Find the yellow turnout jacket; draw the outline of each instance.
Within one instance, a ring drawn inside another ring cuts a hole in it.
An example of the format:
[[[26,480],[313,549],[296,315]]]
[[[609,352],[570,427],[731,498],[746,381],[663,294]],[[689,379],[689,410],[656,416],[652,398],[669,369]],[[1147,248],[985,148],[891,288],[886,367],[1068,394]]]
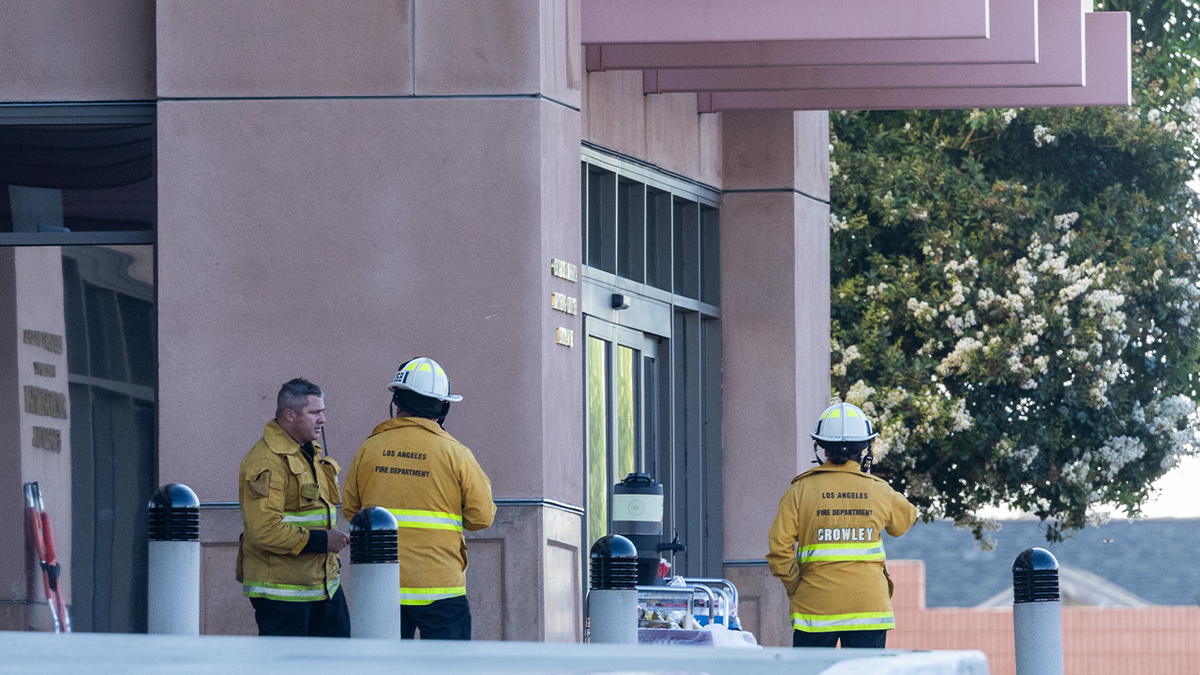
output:
[[[465,571],[467,567],[467,549],[462,530],[481,530],[492,524],[496,509],[493,502],[490,482],[471,452],[432,420],[416,417],[398,417],[378,425],[356,454],[349,468],[344,492],[343,515],[350,521],[359,510],[369,506],[385,507],[395,516],[399,526],[398,539],[401,603],[405,605],[426,605],[437,600],[465,595]]]
[[[240,540],[236,579],[243,584],[244,596],[287,601],[316,601],[330,599],[339,586],[339,563],[337,553],[300,553],[309,540],[311,530],[331,530],[336,526],[339,489],[337,478],[340,468],[334,460],[322,455],[319,444],[314,443],[314,475],[298,444],[272,419],[266,424],[263,435],[242,461],[239,472],[239,500],[244,520],[244,532]]]
[[[838,466],[828,462],[797,476],[779,502],[778,513],[770,529],[768,561],[772,573],[782,581],[790,598],[790,614],[794,631],[825,632],[890,629],[895,628],[891,605],[892,584],[886,573],[882,531],[899,537],[913,525],[917,516],[916,508],[881,479],[862,472],[855,461]]]

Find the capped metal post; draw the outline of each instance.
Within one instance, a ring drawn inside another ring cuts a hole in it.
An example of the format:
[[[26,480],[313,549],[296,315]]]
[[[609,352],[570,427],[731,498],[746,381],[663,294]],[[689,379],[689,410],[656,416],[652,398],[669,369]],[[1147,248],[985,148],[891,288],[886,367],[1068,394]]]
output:
[[[171,483],[161,487],[153,496],[149,503],[148,528],[148,632],[157,634],[198,635],[200,631],[200,574],[199,499],[187,485]]]
[[[351,563],[348,570],[345,588],[351,616],[351,638],[401,639],[401,614],[398,555],[398,527],[396,519],[387,509],[372,506],[362,509],[351,519]]]
[[[1014,597],[1013,617],[1017,675],[1062,675],[1064,671],[1062,646],[1061,609],[1059,586],[1059,566],[1054,556],[1047,550],[1040,548],[1030,548],[1019,554],[1012,565]]]
[[[637,595],[637,549],[629,539],[619,535],[612,534],[599,538],[590,549],[591,581],[587,602],[590,631],[590,642],[636,644],[638,640]]]

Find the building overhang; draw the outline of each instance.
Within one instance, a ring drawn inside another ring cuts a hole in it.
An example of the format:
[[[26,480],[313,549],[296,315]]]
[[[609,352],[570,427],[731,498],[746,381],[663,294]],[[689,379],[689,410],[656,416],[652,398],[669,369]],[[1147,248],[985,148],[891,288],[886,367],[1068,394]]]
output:
[[[764,40],[809,40],[985,38],[989,36],[989,0],[852,0],[837,2],[826,0],[581,0],[582,41],[586,44],[674,43],[691,42],[752,42]]]
[[[619,43],[586,43],[587,68],[592,71],[615,70],[645,70],[687,68],[727,68],[909,64],[1006,63],[1036,63],[1038,59],[1038,0],[991,0],[989,37],[932,39],[928,38],[815,40],[762,40],[743,42]],[[1079,6],[1078,0],[1057,0],[1058,4]]]
[[[871,0],[832,4],[844,10],[835,22],[827,11],[817,11],[802,22],[798,13],[814,4],[803,0],[742,0],[733,3],[710,0],[582,0],[587,67],[591,70],[642,70],[646,93],[696,92],[700,112],[740,109],[786,109],[803,110],[1100,106],[1132,104],[1130,18],[1126,12],[1091,12],[1091,0],[994,0],[981,6],[995,32],[986,37],[929,37],[962,30],[964,6],[979,7],[970,1],[958,4],[954,13],[929,17],[933,4],[927,0],[895,0],[890,7],[930,21],[908,37],[883,37],[877,25],[891,14],[865,15]],[[805,22],[808,38],[779,40],[780,23]],[[821,39],[810,37],[814,25],[823,25],[844,38]],[[757,41],[749,25],[754,21],[763,21]],[[784,12],[775,20],[764,20],[769,10]],[[602,16],[602,30],[588,23]]]

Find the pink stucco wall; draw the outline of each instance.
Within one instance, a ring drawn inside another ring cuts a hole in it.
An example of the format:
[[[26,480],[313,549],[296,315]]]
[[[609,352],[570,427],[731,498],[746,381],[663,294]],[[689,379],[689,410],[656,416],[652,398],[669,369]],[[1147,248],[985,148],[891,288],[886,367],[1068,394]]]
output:
[[[632,156],[670,171],[679,173],[717,188],[721,187],[722,145],[720,115],[697,113],[695,94],[644,95],[640,71],[588,72],[583,90],[583,139],[620,153]]]
[[[726,560],[761,559],[766,553],[768,529],[779,499],[792,477],[810,467],[812,456],[808,432],[829,398],[829,320],[828,199],[828,121],[825,113],[809,113],[740,111],[726,114],[723,121],[725,191],[722,210],[723,474]]]
[[[49,101],[84,101],[151,100],[155,98],[155,0],[107,0],[101,3],[84,0],[39,0],[26,3],[9,3],[20,9],[5,8],[0,23],[0,100],[20,102]]]
[[[327,434],[332,455],[345,463],[388,408],[386,386],[399,363],[420,353],[439,359],[466,400],[453,407],[447,428],[476,451],[499,497],[546,497],[576,503],[581,490],[576,449],[581,446],[581,378],[577,351],[554,345],[554,327],[581,328],[580,319],[550,312],[550,290],[577,294],[549,275],[550,257],[578,262],[578,149],[581,70],[578,63],[578,2],[396,2],[356,0],[332,8],[318,2],[203,3],[163,0],[158,15],[159,88],[167,96],[217,98],[299,96],[325,99],[164,101],[159,105],[160,207],[161,479],[190,481],[206,502],[234,499],[235,485],[212,473],[206,453],[171,447],[200,442],[238,459],[273,412],[273,396],[282,380],[305,373],[325,388],[330,412]],[[216,425],[189,411],[189,381],[238,397]]]
[[[546,129],[571,127],[556,105],[531,99],[506,100],[409,100],[164,102],[159,106],[161,479],[188,482],[206,502],[236,499],[236,484],[212,464],[234,466],[271,416],[280,382],[304,374],[325,388],[329,408],[328,439],[334,457],[345,464],[374,425],[387,417],[387,385],[400,362],[422,353],[439,359],[466,400],[454,406],[447,428],[475,450],[501,496],[529,496],[570,491],[571,485],[546,486],[543,477],[543,394],[568,418],[579,413],[577,387],[555,381],[562,392],[544,391],[542,359],[569,361],[568,350],[556,347],[545,323],[549,260],[542,251],[571,245],[569,234],[543,242],[543,200],[542,149]],[[211,413],[198,411],[196,386],[227,401]]]
[[[249,3],[236,0],[159,0],[157,12],[159,95],[167,97],[260,96],[391,96],[411,94],[412,83],[410,3],[385,0],[348,0],[332,3],[309,0],[259,0]]]

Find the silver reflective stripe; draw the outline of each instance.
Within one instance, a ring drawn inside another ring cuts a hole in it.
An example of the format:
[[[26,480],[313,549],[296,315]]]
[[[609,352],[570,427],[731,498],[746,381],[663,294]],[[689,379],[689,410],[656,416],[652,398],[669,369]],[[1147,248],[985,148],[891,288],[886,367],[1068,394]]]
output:
[[[814,631],[861,628],[862,629],[878,629],[886,627],[894,627],[894,616],[890,613],[867,613],[860,615],[842,615],[838,618],[831,618],[839,615],[821,619],[815,618],[809,614],[807,618],[801,615],[793,615],[793,625],[794,629]]]
[[[322,588],[307,590],[275,588],[263,586],[256,586],[248,584],[244,586],[244,592],[249,593],[260,594],[268,597],[275,596],[299,598],[316,597],[323,597],[326,593],[326,589]]]
[[[452,592],[448,593],[400,593],[401,604],[419,605],[420,604],[429,604],[438,600],[462,596],[465,595],[465,592]]]
[[[333,525],[336,517],[335,510],[331,507],[321,509],[296,512],[285,512],[281,522],[297,525],[316,526]]]
[[[461,515],[446,512],[412,509],[388,509],[395,517],[399,527],[422,529],[437,529],[452,530],[460,532],[463,530]]]
[[[806,548],[798,552],[797,558],[802,562],[811,558],[818,558],[831,561],[842,560],[860,560],[870,556],[883,558],[884,552],[882,541],[873,546],[865,547],[848,547]]]
[[[422,523],[443,524],[461,527],[461,519],[435,517],[433,516],[419,516],[408,515],[397,517],[397,522],[403,527],[405,523],[412,524]]]

